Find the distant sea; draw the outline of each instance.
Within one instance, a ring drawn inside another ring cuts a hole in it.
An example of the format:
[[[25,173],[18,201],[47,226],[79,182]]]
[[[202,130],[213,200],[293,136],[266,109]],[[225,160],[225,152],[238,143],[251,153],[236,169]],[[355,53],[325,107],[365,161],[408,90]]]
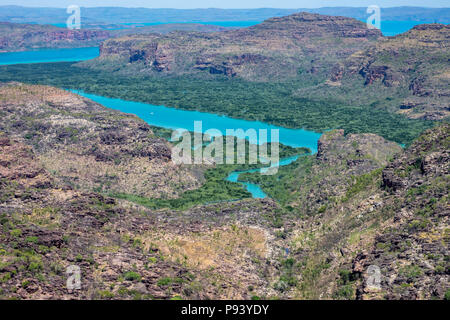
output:
[[[225,27],[246,27],[255,25],[260,23],[263,21],[250,21],[252,20],[246,21],[197,21],[193,20],[195,21],[183,22],[178,22],[181,23],[195,23],[207,25],[213,25]],[[144,23],[142,24],[138,24],[141,25],[146,26],[164,24],[168,24],[166,23]],[[122,24],[125,26],[137,25],[132,23],[130,24]]]
[[[87,48],[50,49],[44,49],[28,51],[0,53],[0,65],[16,64],[21,63],[57,62],[66,61],[76,61],[89,60],[95,58],[99,55],[99,47],[89,47]],[[382,21],[381,26],[381,30],[385,36],[394,36],[407,31],[416,25],[425,23],[426,22],[406,21]],[[258,24],[261,21],[250,21],[222,21],[200,22],[203,24],[215,25],[227,27],[246,27]],[[125,29],[133,25],[150,25],[163,24],[161,23],[149,23],[147,24],[129,24],[123,25]],[[192,21],[192,23],[201,23],[197,21]]]
[[[0,53],[0,65],[21,64],[51,62],[76,61],[88,60],[93,59],[99,56],[99,47],[86,47],[84,48],[67,48],[45,49],[34,50],[28,51],[12,52]]]
[[[434,23],[431,21],[426,22],[408,21],[391,21],[387,20],[381,22],[381,30],[384,36],[394,36],[405,32],[411,29],[415,26],[421,24],[425,24]]]
[[[434,23],[431,21],[424,22],[422,21],[395,21],[387,20],[381,22],[381,30],[384,36],[394,36],[405,32],[411,29],[416,25],[428,23]],[[263,21],[248,20],[244,21],[200,21],[178,22],[179,23],[195,23],[209,25],[215,25],[225,27],[240,28],[252,26],[260,23]],[[159,25],[168,23],[157,23],[131,23],[119,24],[123,27],[109,29],[111,30],[118,29],[126,29],[131,27],[144,26]],[[61,27],[65,27],[65,24],[53,24],[56,26]]]

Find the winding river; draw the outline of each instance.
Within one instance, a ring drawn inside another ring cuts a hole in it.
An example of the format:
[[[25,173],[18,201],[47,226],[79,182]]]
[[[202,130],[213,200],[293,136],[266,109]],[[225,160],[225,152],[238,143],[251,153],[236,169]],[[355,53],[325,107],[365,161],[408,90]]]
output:
[[[273,125],[258,121],[248,121],[210,113],[195,111],[190,111],[138,102],[129,101],[105,97],[78,91],[71,91],[97,102],[108,108],[127,113],[134,114],[151,125],[174,130],[181,128],[191,131],[200,131],[204,132],[210,129],[218,129],[224,136],[227,129],[241,129],[245,131],[249,129],[267,129],[268,134],[267,141],[270,142],[270,129],[279,129],[279,142],[285,145],[293,147],[308,147],[314,154],[317,150],[317,142],[322,134],[302,129],[291,129]],[[88,60],[98,56],[98,48],[75,48],[73,49],[62,49],[42,50],[7,53],[0,53],[0,65],[23,63],[32,63]],[[239,175],[244,172],[256,172],[262,169],[252,169],[254,170],[232,172],[225,180],[241,183],[255,198],[263,198],[268,197],[258,185],[239,181]],[[298,156],[280,159],[279,164],[271,164],[282,166],[287,165],[297,160]],[[194,121],[202,121],[201,128],[194,128]],[[240,138],[245,138],[238,134],[234,135]],[[250,140],[251,144],[259,142]]]
[[[261,188],[261,187],[256,184],[251,183],[247,182],[239,182],[239,175],[243,173],[247,173],[260,172],[262,169],[253,169],[251,170],[239,171],[235,171],[229,174],[226,180],[233,182],[236,182],[241,184],[245,187],[247,191],[251,193],[253,198],[266,198],[267,196]],[[288,165],[296,161],[299,157],[298,155],[289,157],[283,158],[277,163],[271,165],[273,166],[283,166]]]
[[[191,131],[200,131],[194,125],[194,121],[202,121],[201,133],[203,133],[209,129],[218,129],[224,136],[227,129],[243,129],[244,131],[252,128],[257,130],[262,129],[277,129],[279,130],[279,142],[288,146],[295,147],[308,147],[314,154],[317,150],[317,142],[322,134],[302,129],[292,129],[280,127],[257,121],[250,121],[232,118],[204,112],[190,111],[138,102],[136,102],[90,94],[81,91],[71,90],[73,92],[90,99],[108,108],[136,115],[151,125],[175,130],[181,128]],[[251,193],[253,198],[265,198],[267,196],[259,186],[255,184],[239,181],[239,174],[246,172],[257,172],[262,169],[254,169],[245,171],[237,171],[230,173],[226,180],[239,183],[245,187],[247,191]],[[282,166],[287,165],[297,160],[299,156],[294,156],[281,159],[278,163],[272,164],[272,166]],[[249,141],[253,143],[258,143],[258,141]],[[244,138],[243,136],[235,135],[240,138]],[[269,133],[267,141],[270,141]]]

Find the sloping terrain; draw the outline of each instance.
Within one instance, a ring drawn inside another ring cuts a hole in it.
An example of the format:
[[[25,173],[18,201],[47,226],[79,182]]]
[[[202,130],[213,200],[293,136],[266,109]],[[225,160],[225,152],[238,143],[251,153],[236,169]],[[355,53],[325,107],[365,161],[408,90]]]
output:
[[[73,159],[81,159],[93,142],[104,155],[122,146],[120,161],[111,161],[110,170],[122,171],[122,161],[133,161],[136,157],[150,165],[153,160],[171,173],[164,150],[168,150],[168,143],[150,135],[151,129],[134,117],[105,109],[88,100],[58,89],[10,83],[0,88],[2,117],[0,141],[0,291],[1,298],[38,299],[142,299],[245,298],[424,299],[448,297],[448,229],[449,125],[445,124],[426,132],[406,150],[373,134],[343,135],[343,131],[331,131],[322,136],[317,155],[301,157],[295,165],[280,168],[278,175],[264,178],[247,175],[245,179],[258,179],[265,191],[275,199],[254,199],[199,205],[183,210],[160,209],[152,210],[128,201],[111,198],[87,185],[89,179],[82,174],[92,166],[104,166],[105,158],[99,156],[80,168],[74,166]],[[71,265],[81,267],[81,290],[68,290],[66,268]],[[381,274],[381,289],[375,290],[369,286],[367,269],[372,265],[379,266]],[[164,173],[149,180],[164,185],[172,179]],[[111,140],[101,140],[101,133],[113,126],[115,130]],[[81,177],[76,185],[65,176],[74,170]],[[137,147],[130,137],[138,137],[142,147]],[[116,182],[115,189],[121,191],[128,187]],[[83,125],[77,133],[72,126]]]
[[[0,141],[0,299],[175,299],[249,298],[253,295],[273,295],[275,291],[271,287],[268,280],[277,269],[269,264],[275,254],[272,250],[275,236],[258,225],[267,227],[268,223],[260,218],[262,211],[269,216],[275,215],[276,205],[269,201],[249,201],[230,205],[202,207],[183,214],[167,211],[153,212],[141,207],[131,206],[93,192],[84,192],[67,185],[61,186],[43,166],[36,155],[30,147],[1,133]],[[66,271],[70,265],[79,266],[81,273],[81,289],[69,290],[65,284],[69,276]]]
[[[166,141],[153,135],[150,127],[136,117],[110,110],[77,95],[56,88],[9,83],[0,87],[0,297],[26,299],[115,299],[226,298],[247,299],[254,295],[272,296],[277,294],[269,283],[277,273],[278,256],[282,251],[271,228],[279,207],[271,200],[249,200],[197,206],[184,212],[166,209],[154,210],[105,196],[105,192],[112,191],[145,196],[176,196],[178,191],[200,186],[190,169],[173,165],[170,159],[170,146]],[[80,266],[82,277],[82,289],[71,291],[66,288],[66,268],[71,265]],[[109,180],[105,184],[105,174]]]
[[[391,225],[386,228],[383,233],[377,235],[373,245],[365,252],[360,253],[353,262],[353,274],[359,274],[361,270],[370,265],[376,265],[380,267],[382,275],[381,280],[382,288],[379,292],[374,292],[368,288],[367,281],[361,281],[357,293],[361,298],[371,298],[379,296],[391,299],[412,299],[449,298],[450,291],[449,284],[450,267],[449,262],[449,220],[450,210],[448,194],[450,179],[449,173],[450,167],[450,125],[446,125],[429,131],[418,139],[416,143],[404,153],[399,155],[383,170],[382,181],[382,189],[389,191],[385,201],[387,205],[382,206],[381,210],[388,209],[390,205],[394,214]]]
[[[391,105],[392,111],[400,113],[412,118],[422,118],[430,120],[447,118],[450,114],[450,66],[448,62],[450,58],[450,26],[441,24],[429,24],[425,25],[419,25],[407,32],[398,36],[381,40],[371,48],[354,54],[347,59],[335,65],[333,73],[326,85],[314,89],[314,93],[320,90],[331,91],[326,86],[339,88],[334,90],[335,94],[355,87],[359,88],[363,87],[369,98],[375,95],[396,100],[392,103],[386,100],[386,105]],[[367,97],[362,97],[362,102],[368,103]]]
[[[71,48],[97,46],[103,41],[109,38],[123,36],[129,34],[146,34],[150,33],[163,34],[176,31],[215,32],[227,30],[227,28],[213,25],[206,25],[191,23],[179,23],[132,27],[116,26],[118,28],[112,30],[90,29],[83,28],[79,30],[71,30],[64,28],[51,25],[24,24],[4,22],[0,22],[0,52],[6,52],[48,48]]]
[[[263,183],[271,195],[283,203],[302,214],[313,215],[324,211],[328,204],[345,195],[355,178],[381,168],[386,165],[393,155],[401,151],[401,147],[374,134],[351,134],[344,136],[344,130],[333,130],[322,135],[318,143],[318,153],[314,156],[302,157],[296,164],[287,168],[280,168],[284,180],[278,181],[279,176],[265,177],[260,175],[250,174],[241,175],[239,179],[244,180]],[[283,182],[282,188],[278,185]]]
[[[167,74],[171,75],[202,74],[222,75],[260,81],[291,78],[302,72],[310,71],[315,74],[323,74],[332,62],[346,57],[355,52],[366,47],[382,35],[380,31],[368,29],[365,23],[349,18],[327,16],[305,13],[298,13],[286,17],[269,19],[255,26],[225,32],[204,34],[194,33],[174,33],[162,36],[154,35],[132,35],[103,42],[100,48],[101,56],[97,60],[83,63],[83,65],[110,70],[124,69],[122,73],[129,74],[137,71],[147,74]]]
[[[61,48],[84,47],[95,46],[105,39],[109,38],[109,32],[102,30],[71,30],[50,25],[20,24],[4,22],[0,22],[0,52],[17,51],[28,50],[40,48]]]
[[[297,166],[281,168],[277,176],[264,178],[247,175],[241,179],[262,182],[263,190],[301,218],[294,227],[284,231],[284,236],[291,244],[293,272],[298,281],[293,291],[302,298],[369,299],[448,299],[449,292],[448,231],[449,204],[448,199],[449,177],[449,148],[450,126],[446,124],[427,131],[409,148],[403,152],[392,146],[378,149],[383,151],[375,163],[373,155],[378,153],[374,145],[365,143],[360,147],[354,143],[363,137],[354,136],[344,139],[339,132],[326,133],[321,139],[321,150],[315,157],[300,159]],[[380,289],[373,289],[368,266],[377,266],[380,271]],[[356,159],[349,146],[358,150]],[[384,168],[386,159],[393,157]],[[367,150],[372,150],[370,157]]]
[[[0,87],[0,131],[6,132],[12,137],[23,139],[32,147],[48,171],[52,172],[58,182],[86,190],[104,192],[125,192],[148,197],[165,198],[173,198],[183,191],[198,187],[202,179],[186,169],[173,164],[171,160],[171,150],[166,141],[153,135],[151,128],[143,121],[134,116],[108,110],[102,106],[72,93],[59,89],[43,86],[30,86],[18,84],[5,84]]]

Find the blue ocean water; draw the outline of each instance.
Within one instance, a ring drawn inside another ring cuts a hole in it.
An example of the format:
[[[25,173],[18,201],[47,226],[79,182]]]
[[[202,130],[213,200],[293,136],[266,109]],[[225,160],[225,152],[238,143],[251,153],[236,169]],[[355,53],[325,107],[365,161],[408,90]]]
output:
[[[422,22],[416,21],[400,21],[386,20],[381,22],[381,30],[384,36],[394,36],[405,32],[409,30],[415,26],[415,25],[427,23],[434,23],[431,21]],[[214,25],[226,27],[247,27],[255,25],[260,23],[263,21],[251,20],[247,20],[243,21],[200,21],[178,22],[170,22],[173,23],[196,23],[208,25]],[[121,24],[124,28],[117,28],[120,29],[128,28],[132,26],[147,26],[163,24],[169,24],[165,22],[154,22],[152,23],[125,23]],[[59,27],[65,27],[65,24],[52,24]]]
[[[213,25],[227,27],[246,27],[255,25],[261,23],[262,21],[255,20],[235,21],[198,21],[192,20],[194,21],[182,22],[170,22],[171,25],[173,23],[181,24],[186,23],[195,23],[207,25]],[[151,23],[138,23],[140,24],[132,23],[125,23],[121,24],[125,27],[134,25],[149,26],[163,24],[169,24],[170,23],[165,22],[155,22]]]
[[[84,48],[45,49],[29,51],[13,52],[0,53],[0,65],[35,63],[51,62],[74,61],[88,60],[93,59],[99,56],[99,47],[86,47]]]
[[[406,21],[388,21],[390,20],[383,21],[382,19],[381,24],[381,30],[384,36],[394,36],[405,32],[411,29],[415,26],[420,24],[431,23],[433,22],[428,22]]]
[[[300,129],[289,129],[260,122],[237,119],[203,112],[193,111],[189,111],[142,103],[104,97],[79,91],[71,90],[74,92],[101,104],[106,107],[126,113],[134,114],[151,125],[167,128],[175,130],[180,128],[190,131],[199,131],[199,128],[194,128],[194,121],[202,121],[201,133],[211,129],[215,129],[220,130],[224,136],[227,129],[243,129],[244,131],[248,129],[268,129],[268,141],[270,141],[270,129],[279,129],[279,142],[292,147],[309,147],[313,153],[317,152],[317,142],[322,134]],[[264,198],[268,197],[258,185],[250,183],[238,181],[239,175],[245,172],[257,172],[266,169],[254,169],[246,171],[238,171],[230,173],[226,180],[242,184],[252,195],[253,198]],[[282,166],[287,165],[297,160],[298,156],[295,156],[282,159],[277,163],[272,163],[271,166]],[[251,143],[258,143],[258,141],[253,141],[249,139]],[[243,136],[235,135],[240,138],[244,138]]]

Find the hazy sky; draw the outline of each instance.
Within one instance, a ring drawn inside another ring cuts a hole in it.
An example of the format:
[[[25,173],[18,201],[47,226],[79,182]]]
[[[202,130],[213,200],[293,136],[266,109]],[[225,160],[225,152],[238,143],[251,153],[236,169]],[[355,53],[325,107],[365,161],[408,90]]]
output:
[[[46,7],[66,7],[72,4],[88,7],[109,6],[136,7],[159,8],[257,8],[267,7],[278,8],[315,8],[327,6],[331,7],[340,6],[364,7],[375,4],[381,7],[404,6],[446,7],[449,7],[449,0],[347,0],[252,0],[129,0],[125,1],[103,0],[0,0],[0,5],[14,5]]]

